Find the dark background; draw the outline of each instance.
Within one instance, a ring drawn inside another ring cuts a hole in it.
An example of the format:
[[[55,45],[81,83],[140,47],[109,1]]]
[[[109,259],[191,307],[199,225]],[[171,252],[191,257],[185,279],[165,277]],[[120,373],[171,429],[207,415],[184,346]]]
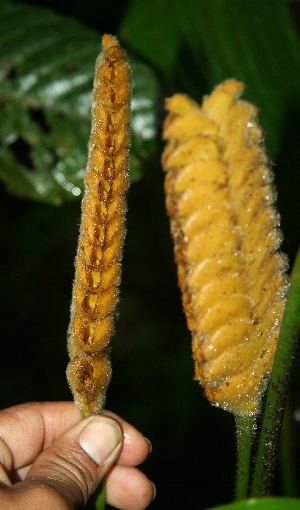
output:
[[[124,256],[123,274],[117,331],[112,343],[113,378],[108,392],[107,407],[134,424],[153,442],[153,452],[143,468],[157,486],[158,494],[152,509],[185,508],[203,508],[232,500],[233,494],[235,455],[234,418],[229,414],[210,406],[202,396],[202,390],[193,379],[193,364],[191,355],[190,338],[182,311],[168,223],[164,209],[163,178],[158,155],[149,164],[143,180],[131,186],[128,197],[127,235]],[[65,377],[65,369],[67,362],[66,337],[80,210],[80,202],[69,203],[57,208],[18,199],[9,195],[1,184],[0,191],[1,276],[2,289],[0,314],[1,342],[0,375],[2,408],[26,401],[43,400],[62,400],[71,398]],[[71,15],[99,32],[117,33],[128,2],[120,1],[60,1],[29,2],[50,7],[64,14]],[[292,259],[295,255],[294,226],[289,230],[287,215],[283,219],[286,236],[284,248]],[[283,212],[288,209],[289,198],[283,193],[279,197],[279,206]],[[277,183],[283,190],[287,187],[288,177]],[[291,409],[296,410],[297,401],[293,400]],[[280,493],[282,486],[278,483],[275,491]],[[293,393],[298,394],[297,384]]]

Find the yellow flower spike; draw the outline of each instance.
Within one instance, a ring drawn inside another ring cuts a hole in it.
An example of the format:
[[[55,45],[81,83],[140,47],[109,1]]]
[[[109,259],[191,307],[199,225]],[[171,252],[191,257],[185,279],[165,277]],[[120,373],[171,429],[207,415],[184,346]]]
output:
[[[68,365],[67,376],[74,398],[83,416],[101,412],[111,374],[111,368],[107,350],[109,342],[114,330],[114,318],[121,272],[121,261],[125,227],[126,200],[125,195],[128,184],[128,166],[130,135],[129,129],[130,109],[130,70],[124,53],[115,37],[111,35],[104,35],[102,39],[102,52],[97,60],[94,84],[92,114],[92,125],[85,182],[85,192],[82,204],[82,215],[75,269],[70,323],[68,331],[68,347],[71,360]]]
[[[228,80],[216,87],[210,96],[205,97],[201,107],[187,97],[177,94],[166,100],[167,115],[163,135],[167,143],[162,159],[163,168],[166,173],[165,186],[167,211],[170,219],[179,279],[188,326],[192,333],[196,377],[201,383],[209,400],[214,404],[239,415],[255,414],[259,411],[260,401],[270,375],[284,308],[288,283],[286,275],[286,257],[277,251],[281,238],[277,213],[273,205],[275,194],[265,151],[262,144],[262,131],[256,121],[257,109],[250,103],[239,100],[245,85],[234,80]]]

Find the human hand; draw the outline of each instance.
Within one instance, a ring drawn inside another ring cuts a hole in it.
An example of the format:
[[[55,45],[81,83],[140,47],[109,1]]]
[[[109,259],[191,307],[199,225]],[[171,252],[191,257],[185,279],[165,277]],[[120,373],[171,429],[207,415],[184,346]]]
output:
[[[150,451],[150,445],[147,439],[131,425],[112,413],[108,412],[82,420],[79,411],[72,402],[46,402],[22,404],[0,411],[0,508],[7,510],[70,510],[77,509],[86,503],[104,477],[106,481],[107,503],[121,510],[144,510],[154,497],[154,487],[148,478],[135,467],[145,460]]]

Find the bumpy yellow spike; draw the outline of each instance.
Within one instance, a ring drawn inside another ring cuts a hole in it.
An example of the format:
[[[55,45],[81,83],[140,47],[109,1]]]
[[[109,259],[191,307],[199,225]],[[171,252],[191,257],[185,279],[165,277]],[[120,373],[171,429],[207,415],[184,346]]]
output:
[[[270,374],[284,308],[287,285],[285,256],[277,252],[281,239],[278,216],[273,204],[275,193],[264,147],[262,131],[256,121],[257,110],[252,104],[239,100],[245,85],[234,80],[228,80],[218,86],[211,95],[205,98],[201,107],[187,97],[177,94],[165,102],[169,113],[165,122],[163,136],[168,141],[162,159],[163,168],[167,172],[165,183],[167,211],[170,217],[178,274],[188,326],[192,332],[196,379],[200,381],[211,403],[240,415],[256,413]]]
[[[101,412],[104,403],[106,391],[110,379],[111,369],[107,349],[114,327],[114,317],[121,272],[121,264],[126,208],[125,195],[128,184],[128,160],[130,136],[129,131],[130,105],[130,71],[125,55],[116,38],[111,35],[104,35],[102,41],[102,52],[97,60],[93,93],[92,126],[85,182],[85,193],[82,204],[82,215],[77,255],[75,263],[75,276],[71,308],[71,316],[68,334],[68,347],[71,360],[67,369],[67,376],[72,392],[83,416]]]

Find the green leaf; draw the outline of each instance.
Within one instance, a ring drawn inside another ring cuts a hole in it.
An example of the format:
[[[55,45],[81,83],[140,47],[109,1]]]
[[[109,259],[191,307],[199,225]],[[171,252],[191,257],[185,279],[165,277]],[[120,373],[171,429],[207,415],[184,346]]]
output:
[[[186,92],[199,102],[203,94],[208,92],[218,83],[228,78],[235,78],[246,83],[246,97],[261,110],[261,122],[267,132],[266,142],[272,158],[277,158],[287,113],[299,107],[300,71],[300,45],[291,21],[287,5],[280,0],[214,0],[199,2],[199,0],[147,0],[143,2],[132,0],[121,33],[127,45],[159,69],[172,92]],[[169,23],[165,23],[168,18],[173,20]]]
[[[22,197],[59,205],[64,201],[80,196],[82,190],[91,120],[91,99],[95,60],[101,48],[101,36],[77,22],[46,9],[2,0],[0,7],[0,176],[10,191]],[[134,58],[130,58],[132,69],[132,139],[131,182],[141,178],[144,162],[156,149],[156,127],[155,108],[157,92],[156,78],[150,68]]]
[[[131,49],[137,54],[157,68],[165,77],[170,77],[173,71],[175,65],[180,43],[181,35],[178,20],[174,12],[174,6],[178,0],[172,2],[169,0],[145,0],[142,2],[139,0],[132,0],[123,23],[121,31],[122,38]],[[201,9],[198,1],[198,11]]]
[[[212,508],[211,510],[299,510],[300,506],[300,499],[292,498],[265,498],[257,499],[254,498],[246,500]]]
[[[132,72],[132,90],[131,113],[131,126],[132,136],[130,157],[131,159],[131,182],[139,180],[142,176],[145,168],[144,164],[152,155],[158,151],[158,138],[160,135],[157,131],[157,111],[158,83],[153,71],[146,65],[130,57],[130,61]]]

